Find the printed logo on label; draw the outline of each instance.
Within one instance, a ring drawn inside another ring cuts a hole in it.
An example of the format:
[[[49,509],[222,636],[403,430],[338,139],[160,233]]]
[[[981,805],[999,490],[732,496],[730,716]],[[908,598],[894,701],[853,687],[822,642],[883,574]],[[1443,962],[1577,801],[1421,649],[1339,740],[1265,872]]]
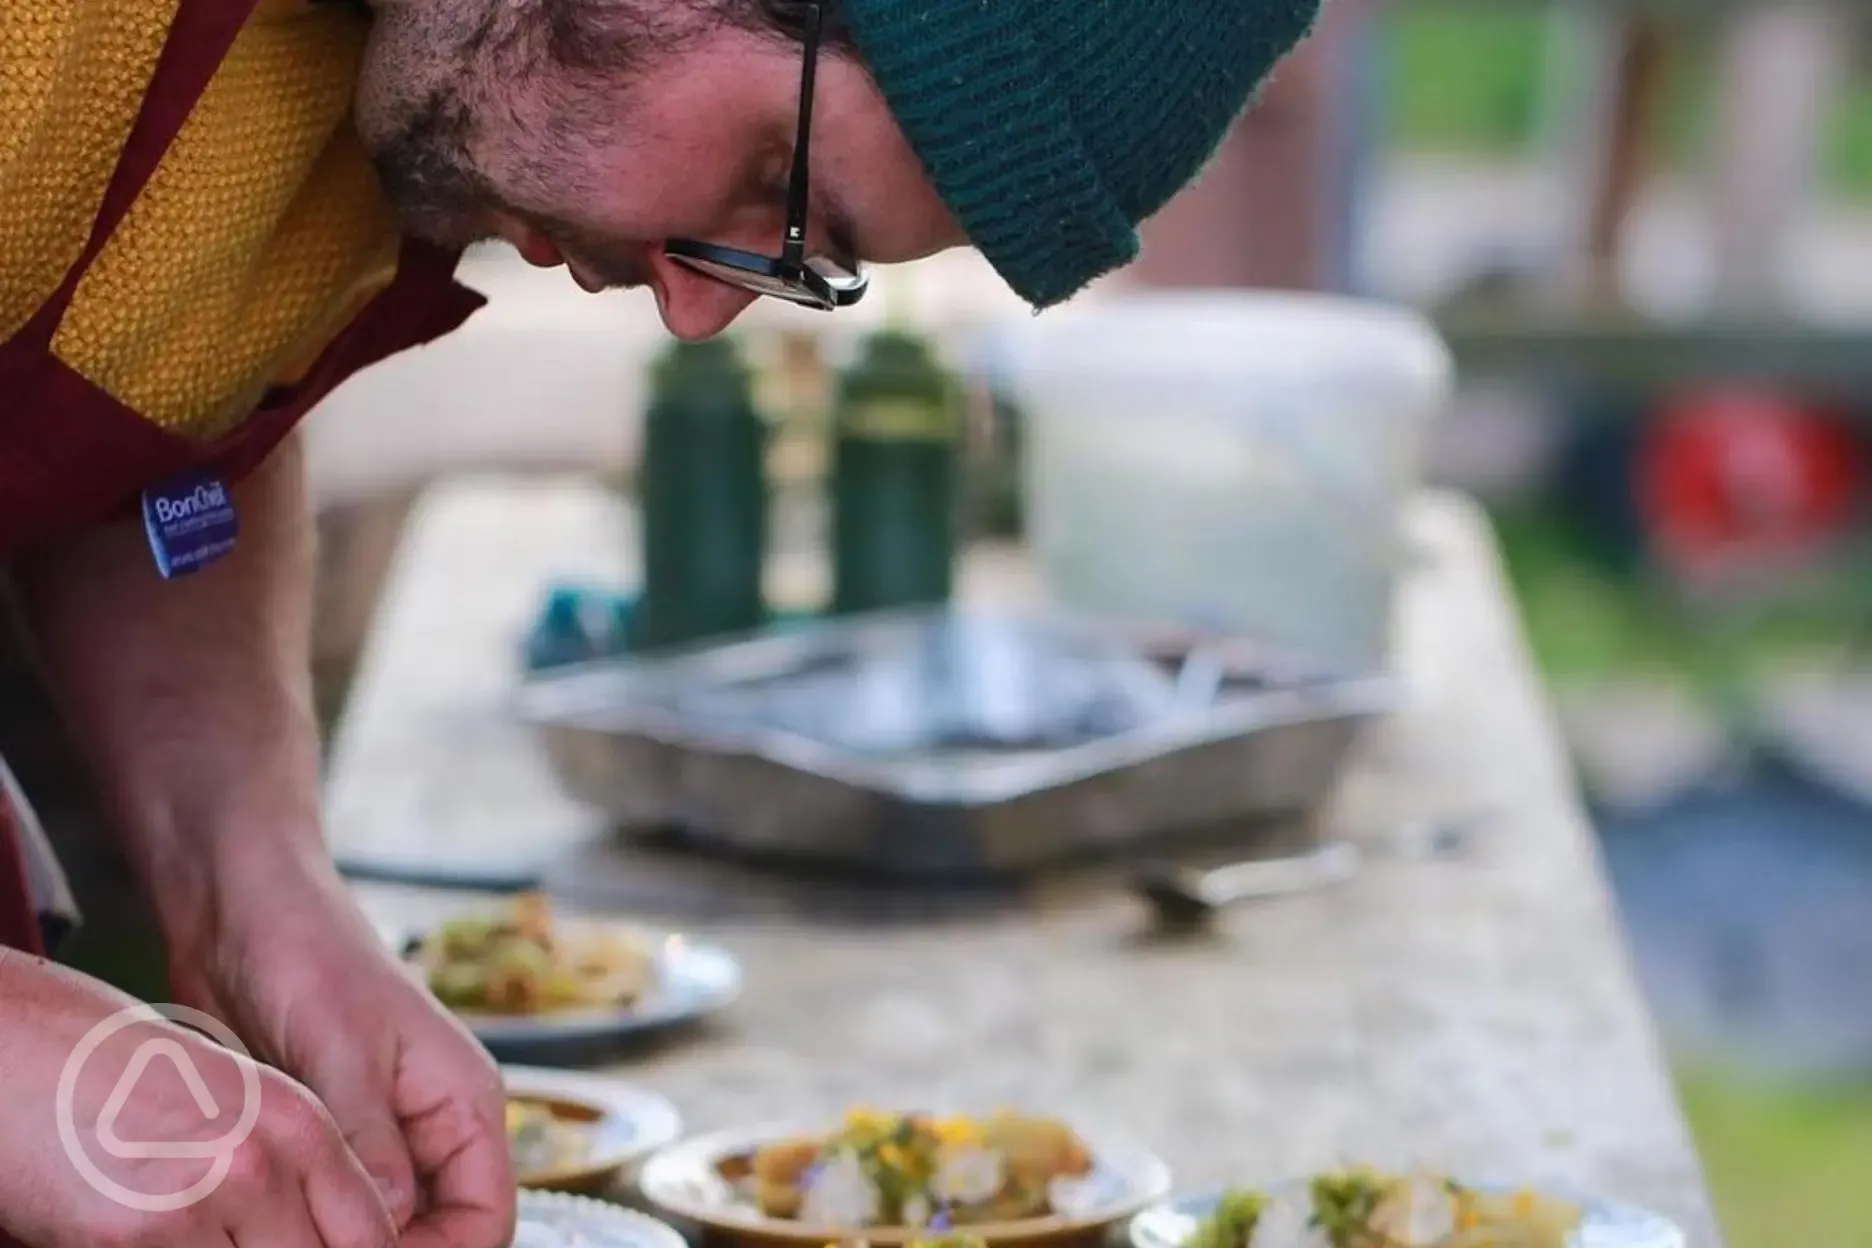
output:
[[[239,532],[237,515],[223,483],[204,474],[194,472],[144,492],[143,511],[146,530],[159,574],[167,579],[192,572],[227,554],[234,546]]]
[[[180,498],[173,499],[159,495],[155,497],[154,504],[158,520],[166,524],[195,517],[206,517],[214,509],[225,508],[229,505],[225,488],[220,482],[208,482],[196,486],[194,490]]]

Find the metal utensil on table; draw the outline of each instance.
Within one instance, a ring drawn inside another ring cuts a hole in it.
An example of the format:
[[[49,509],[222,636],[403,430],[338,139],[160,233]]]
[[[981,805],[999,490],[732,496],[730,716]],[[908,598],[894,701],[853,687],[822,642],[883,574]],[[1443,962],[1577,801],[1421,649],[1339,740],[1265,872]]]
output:
[[[1227,669],[1213,648],[1198,646],[1190,650],[1179,667],[1172,688],[1172,705],[1179,713],[1196,714],[1208,709],[1222,690],[1228,675]]]
[[[1203,925],[1224,909],[1244,902],[1296,894],[1350,880],[1361,866],[1361,854],[1347,842],[1333,842],[1299,855],[1240,862],[1204,870],[1157,863],[1142,869],[1135,880],[1136,891],[1151,907],[1160,926],[1179,929]]]
[[[1363,852],[1349,840],[1334,840],[1301,854],[1242,861],[1205,869],[1160,863],[1144,866],[1133,880],[1134,891],[1148,903],[1159,926],[1171,930],[1201,927],[1227,908],[1249,902],[1302,893],[1348,881],[1373,857],[1442,859],[1462,852],[1468,846],[1481,815],[1476,813],[1449,820],[1408,822]]]

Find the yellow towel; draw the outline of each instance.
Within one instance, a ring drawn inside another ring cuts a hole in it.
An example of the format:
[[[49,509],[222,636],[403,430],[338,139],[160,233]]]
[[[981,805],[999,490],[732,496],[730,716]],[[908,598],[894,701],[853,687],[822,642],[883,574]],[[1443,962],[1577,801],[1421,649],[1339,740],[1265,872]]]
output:
[[[294,378],[354,311],[393,275],[397,230],[350,122],[351,95],[368,21],[348,6],[312,5],[305,0],[262,0],[152,179],[82,280],[52,346],[68,365],[157,425],[192,438],[209,439],[237,426],[269,384]],[[160,53],[176,0],[6,0],[0,7],[0,237],[0,339],[11,334],[39,307],[80,252]]]

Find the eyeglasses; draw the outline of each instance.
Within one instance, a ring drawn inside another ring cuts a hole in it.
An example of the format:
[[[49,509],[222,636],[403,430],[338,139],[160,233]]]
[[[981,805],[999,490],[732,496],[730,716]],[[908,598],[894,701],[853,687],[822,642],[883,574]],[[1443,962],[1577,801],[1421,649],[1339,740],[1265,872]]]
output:
[[[723,246],[680,239],[667,241],[664,254],[693,271],[744,290],[823,311],[854,305],[865,293],[870,279],[855,267],[849,268],[832,259],[805,254],[809,207],[809,147],[817,63],[823,22],[823,6],[820,0],[806,0],[804,51],[796,140],[787,195],[785,231],[779,257]]]

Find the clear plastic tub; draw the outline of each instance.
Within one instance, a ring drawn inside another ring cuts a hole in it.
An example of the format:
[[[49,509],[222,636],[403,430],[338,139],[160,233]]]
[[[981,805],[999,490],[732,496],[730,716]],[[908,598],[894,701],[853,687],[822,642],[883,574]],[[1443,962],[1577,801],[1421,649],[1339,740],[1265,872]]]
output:
[[[1066,606],[1132,619],[1172,622],[1251,636],[1335,665],[1378,665],[1387,660],[1393,589],[1405,560],[1399,525],[1402,505],[1418,482],[1426,425],[1449,401],[1454,371],[1447,347],[1425,319],[1403,308],[1337,297],[1240,292],[1150,292],[1117,296],[999,327],[988,344],[988,373],[1022,409],[1026,528],[1052,595]]]

